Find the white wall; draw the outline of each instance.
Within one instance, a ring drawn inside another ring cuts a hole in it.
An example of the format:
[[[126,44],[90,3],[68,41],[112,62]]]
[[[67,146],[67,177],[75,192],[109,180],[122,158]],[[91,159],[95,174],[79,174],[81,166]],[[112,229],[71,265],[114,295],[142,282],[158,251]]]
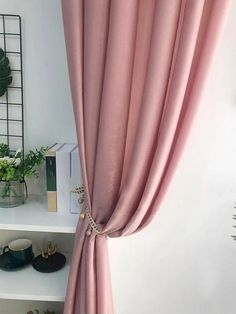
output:
[[[66,59],[66,53],[64,41],[64,34],[60,3],[60,0],[0,0],[0,13],[20,14],[22,18],[23,46],[23,60],[24,90],[25,144],[26,150],[42,146],[50,146],[56,142],[76,142],[75,128],[72,107]],[[39,194],[45,192],[45,177],[43,171],[40,179],[36,181],[32,180],[29,186],[29,192],[33,194]]]
[[[184,154],[171,186],[158,214],[152,224],[144,232],[128,238],[110,240],[110,254],[116,314],[234,314],[236,310],[236,300],[235,296],[236,286],[236,242],[231,241],[233,204],[236,200],[236,100],[235,76],[236,70],[236,39],[235,35],[236,23],[236,1],[233,1],[230,17],[220,46],[217,53],[207,88]],[[37,145],[48,145],[55,141],[75,141],[75,134],[63,36],[63,31],[59,0],[0,0],[1,13],[12,13],[21,14],[23,19],[24,45],[26,139],[27,148]]]
[[[117,314],[236,314],[236,244],[230,237],[233,231],[232,224],[233,205],[236,201],[236,38],[235,34],[236,24],[236,1],[232,1],[232,7],[221,45],[218,49],[205,94],[183,157],[167,195],[154,221],[145,231],[132,237],[110,241],[111,268],[113,277],[114,299]]]
[[[53,144],[56,140],[65,141],[76,141],[71,101],[66,59],[62,18],[61,13],[60,0],[0,0],[0,13],[20,14],[22,18],[23,38],[23,62],[25,93],[25,128],[26,148],[32,148],[36,146]]]

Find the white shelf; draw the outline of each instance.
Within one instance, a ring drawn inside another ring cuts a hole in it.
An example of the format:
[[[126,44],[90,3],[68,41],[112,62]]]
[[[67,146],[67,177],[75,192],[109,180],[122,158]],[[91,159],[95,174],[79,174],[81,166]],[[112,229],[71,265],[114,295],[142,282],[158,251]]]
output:
[[[68,261],[64,268],[56,272],[47,274],[37,272],[34,268],[30,265],[20,270],[8,272],[0,270],[0,299],[28,300],[45,301],[63,302],[65,299],[66,288],[68,279],[69,269],[69,264]]]
[[[79,216],[78,214],[62,213],[55,212],[52,213],[47,211],[47,207],[46,200],[43,198],[31,197],[26,203],[20,206],[11,208],[0,208],[0,230],[7,230],[28,231],[43,232],[66,233],[75,233],[76,227],[78,220]]]

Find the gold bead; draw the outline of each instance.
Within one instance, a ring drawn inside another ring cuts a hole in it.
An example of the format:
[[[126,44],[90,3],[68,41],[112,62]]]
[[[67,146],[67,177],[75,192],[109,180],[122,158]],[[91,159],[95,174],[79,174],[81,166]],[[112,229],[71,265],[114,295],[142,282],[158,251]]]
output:
[[[80,214],[80,219],[83,219],[81,220],[85,219],[85,214],[86,213],[82,212]]]

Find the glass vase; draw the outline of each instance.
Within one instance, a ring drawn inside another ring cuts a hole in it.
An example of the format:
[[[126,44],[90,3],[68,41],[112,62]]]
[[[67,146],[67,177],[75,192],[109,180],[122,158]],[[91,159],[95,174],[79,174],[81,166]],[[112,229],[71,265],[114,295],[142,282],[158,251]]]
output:
[[[2,207],[6,208],[19,206],[25,202],[25,182],[23,181],[0,181],[0,207]]]

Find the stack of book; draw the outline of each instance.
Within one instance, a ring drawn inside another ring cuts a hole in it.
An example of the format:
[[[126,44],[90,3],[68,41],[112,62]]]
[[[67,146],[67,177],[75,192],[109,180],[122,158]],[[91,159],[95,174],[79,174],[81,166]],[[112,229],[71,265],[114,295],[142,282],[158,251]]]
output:
[[[73,192],[77,189],[82,186],[82,181],[78,148],[76,144],[67,143],[59,144],[57,143],[48,149],[45,156],[46,158],[46,177],[47,187],[48,209],[51,212],[80,213],[81,207],[79,203],[79,195]]]

